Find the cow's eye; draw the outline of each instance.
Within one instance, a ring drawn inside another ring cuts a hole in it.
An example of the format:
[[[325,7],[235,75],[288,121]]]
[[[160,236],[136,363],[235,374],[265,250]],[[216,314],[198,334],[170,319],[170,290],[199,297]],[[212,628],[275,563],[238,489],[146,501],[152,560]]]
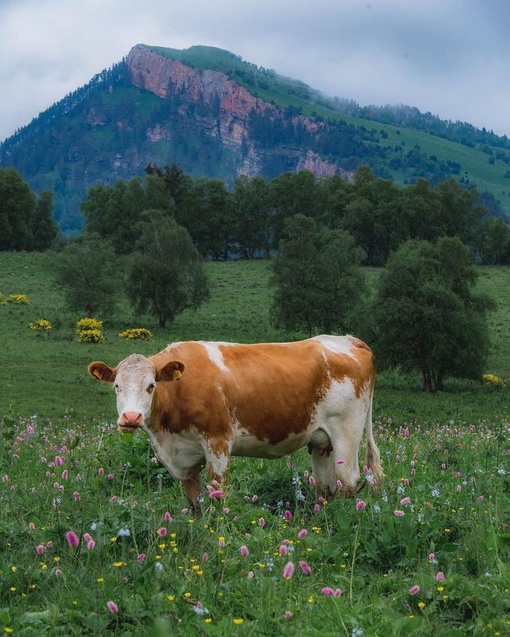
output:
[[[114,389],[116,393],[119,393],[120,392],[120,388],[118,384],[116,382],[114,385]]]
[[[153,382],[152,384],[151,382],[147,388],[147,392],[148,394],[152,394],[156,386],[156,383]]]

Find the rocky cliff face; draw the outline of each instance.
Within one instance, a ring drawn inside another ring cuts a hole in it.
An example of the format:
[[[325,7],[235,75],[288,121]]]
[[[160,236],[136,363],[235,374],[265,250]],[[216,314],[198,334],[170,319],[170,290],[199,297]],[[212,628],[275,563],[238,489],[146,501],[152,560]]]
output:
[[[252,176],[262,173],[266,152],[253,139],[249,124],[255,116],[273,122],[284,122],[284,114],[281,110],[253,95],[246,89],[230,79],[225,74],[211,70],[198,70],[163,56],[144,45],[136,45],[128,54],[127,63],[133,86],[149,91],[172,104],[171,96],[186,96],[185,101],[178,106],[181,116],[188,116],[186,110],[190,102],[202,106],[194,116],[194,125],[210,136],[217,139],[237,156],[237,173]],[[334,164],[323,159],[312,149],[294,149],[282,148],[277,151],[281,154],[280,163],[293,170],[308,169],[318,176],[341,174],[346,176],[342,170]],[[161,122],[146,131],[148,141],[171,140],[172,131]],[[297,116],[292,119],[293,126],[299,126],[313,137],[324,125],[306,117]],[[275,149],[271,148],[271,156],[275,155]]]

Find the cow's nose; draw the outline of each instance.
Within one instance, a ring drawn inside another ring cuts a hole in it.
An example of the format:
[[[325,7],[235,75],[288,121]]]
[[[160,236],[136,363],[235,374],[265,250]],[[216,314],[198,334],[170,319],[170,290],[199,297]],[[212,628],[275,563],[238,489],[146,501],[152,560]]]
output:
[[[142,413],[135,411],[131,411],[127,412],[122,412],[121,418],[122,424],[140,425],[142,421]]]

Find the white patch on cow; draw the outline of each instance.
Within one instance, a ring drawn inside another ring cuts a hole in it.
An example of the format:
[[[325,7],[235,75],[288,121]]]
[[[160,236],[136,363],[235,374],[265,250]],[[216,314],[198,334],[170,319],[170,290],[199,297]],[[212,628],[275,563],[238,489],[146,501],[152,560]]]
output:
[[[152,403],[153,395],[146,390],[155,382],[155,370],[153,364],[146,358],[139,355],[133,354],[119,363],[116,377],[114,385],[117,396],[117,406],[119,417],[118,423],[122,422],[122,414],[128,412],[138,412],[142,414],[144,421],[149,419]]]
[[[322,346],[331,351],[335,353],[345,354],[355,358],[352,353],[353,345],[352,340],[348,337],[337,337],[329,335],[321,335],[313,338],[312,340],[319,342]]]
[[[182,480],[188,479],[195,472],[191,470],[201,464],[205,464],[205,455],[201,438],[192,433],[174,434],[167,431],[160,431],[155,433],[145,426],[143,428],[152,440],[154,450],[157,456],[175,478]]]
[[[207,461],[212,473],[216,474],[220,479],[224,477],[228,472],[230,456],[226,454],[215,455],[211,453],[207,453]]]
[[[206,351],[209,358],[220,370],[225,371],[229,371],[227,366],[225,364],[222,353],[219,346],[229,345],[227,343],[215,342],[200,342]]]

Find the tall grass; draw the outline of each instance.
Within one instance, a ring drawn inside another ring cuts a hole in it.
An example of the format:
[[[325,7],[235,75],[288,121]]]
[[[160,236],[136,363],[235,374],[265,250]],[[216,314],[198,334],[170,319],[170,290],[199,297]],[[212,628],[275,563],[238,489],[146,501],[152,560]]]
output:
[[[44,255],[0,255],[0,294],[27,294],[30,305],[0,304],[0,630],[13,635],[301,635],[305,636],[510,635],[510,469],[508,409],[509,386],[505,383],[449,382],[445,393],[425,397],[416,379],[381,373],[376,388],[374,427],[387,478],[375,493],[366,485],[357,499],[315,503],[309,457],[305,451],[275,462],[234,458],[227,499],[213,500],[204,492],[203,519],[191,517],[180,487],[158,463],[145,436],[120,435],[110,423],[116,418],[112,389],[88,378],[85,367],[91,360],[102,359],[113,364],[131,352],[154,353],[171,341],[194,338],[242,341],[281,340],[286,337],[268,325],[268,263],[208,263],[213,289],[211,301],[197,312],[181,316],[168,330],[160,331],[148,320],[135,320],[124,303],[116,316],[96,318],[104,321],[105,344],[79,343],[74,328],[79,317],[65,311],[59,290],[53,288]],[[491,319],[493,346],[488,371],[501,379],[509,375],[507,268],[484,268],[478,285],[496,296],[500,306]],[[146,327],[155,333],[152,341],[129,342],[117,335],[129,327]],[[48,333],[31,330],[27,325],[43,317],[54,325]]]

